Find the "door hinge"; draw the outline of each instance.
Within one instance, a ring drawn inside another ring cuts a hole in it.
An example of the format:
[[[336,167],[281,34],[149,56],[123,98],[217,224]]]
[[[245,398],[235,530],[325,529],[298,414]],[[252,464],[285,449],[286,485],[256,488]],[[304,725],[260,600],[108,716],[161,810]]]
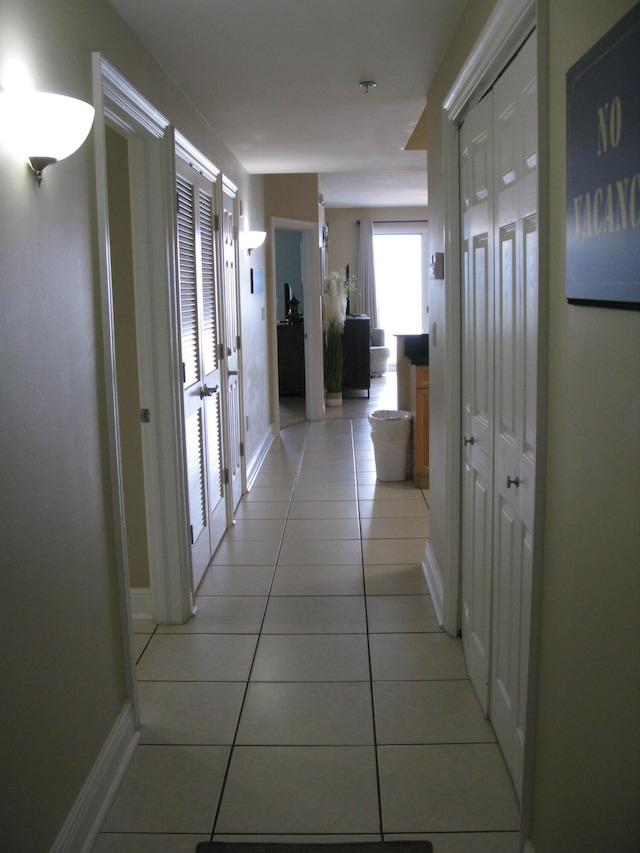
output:
[[[194,541],[194,536],[193,525],[190,525],[190,532],[191,544],[193,547]]]
[[[147,408],[142,408],[141,411],[141,422],[144,423],[150,423],[150,410]]]
[[[220,360],[224,360],[225,356],[225,347],[224,343],[220,343],[218,346],[219,352],[219,358]]]
[[[244,457],[244,453],[245,451],[243,442],[241,442],[240,445],[240,457]]]
[[[237,350],[240,351],[241,349],[241,336],[239,335],[237,335],[236,342]]]
[[[186,365],[184,361],[182,364],[183,385],[184,384],[186,383]]]
[[[214,231],[217,232],[220,230],[219,219],[219,214],[216,213],[214,216]]]
[[[223,480],[225,485],[229,485],[229,469],[225,468],[223,472]]]

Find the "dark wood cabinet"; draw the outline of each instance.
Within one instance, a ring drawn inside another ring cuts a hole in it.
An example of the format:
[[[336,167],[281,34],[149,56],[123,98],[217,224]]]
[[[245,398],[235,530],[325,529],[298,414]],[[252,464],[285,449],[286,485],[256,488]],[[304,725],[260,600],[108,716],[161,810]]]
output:
[[[343,336],[343,391],[365,390],[369,395],[370,385],[370,342],[369,338],[370,320],[366,315],[346,317]],[[305,395],[305,385],[304,323],[279,323],[277,327],[279,395]]]
[[[344,361],[343,366],[343,390],[366,390],[368,395],[370,390],[370,318],[366,315],[359,315],[355,316],[348,316],[345,321],[343,340]]]
[[[278,324],[277,328],[279,395],[305,395],[305,389],[304,323],[294,323],[292,324]]]

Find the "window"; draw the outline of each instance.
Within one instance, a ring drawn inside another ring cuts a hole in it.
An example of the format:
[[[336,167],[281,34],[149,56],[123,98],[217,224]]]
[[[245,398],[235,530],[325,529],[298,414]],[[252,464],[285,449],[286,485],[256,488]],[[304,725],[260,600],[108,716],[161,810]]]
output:
[[[392,335],[399,333],[418,334],[428,329],[427,224],[423,222],[374,223],[374,256],[379,327],[385,330],[386,344],[391,351],[390,365],[395,363],[395,347]]]

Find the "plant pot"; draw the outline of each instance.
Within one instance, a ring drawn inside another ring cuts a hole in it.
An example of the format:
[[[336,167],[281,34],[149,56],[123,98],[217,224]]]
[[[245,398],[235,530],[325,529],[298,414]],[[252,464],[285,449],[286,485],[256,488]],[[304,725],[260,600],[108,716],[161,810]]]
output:
[[[342,392],[327,392],[326,397],[326,406],[342,406]]]

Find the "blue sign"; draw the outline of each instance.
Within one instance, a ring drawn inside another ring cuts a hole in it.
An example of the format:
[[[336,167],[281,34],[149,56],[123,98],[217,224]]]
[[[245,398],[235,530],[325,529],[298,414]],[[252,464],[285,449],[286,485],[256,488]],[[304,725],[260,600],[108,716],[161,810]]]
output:
[[[566,297],[571,302],[640,309],[640,2],[567,72],[567,216]]]

